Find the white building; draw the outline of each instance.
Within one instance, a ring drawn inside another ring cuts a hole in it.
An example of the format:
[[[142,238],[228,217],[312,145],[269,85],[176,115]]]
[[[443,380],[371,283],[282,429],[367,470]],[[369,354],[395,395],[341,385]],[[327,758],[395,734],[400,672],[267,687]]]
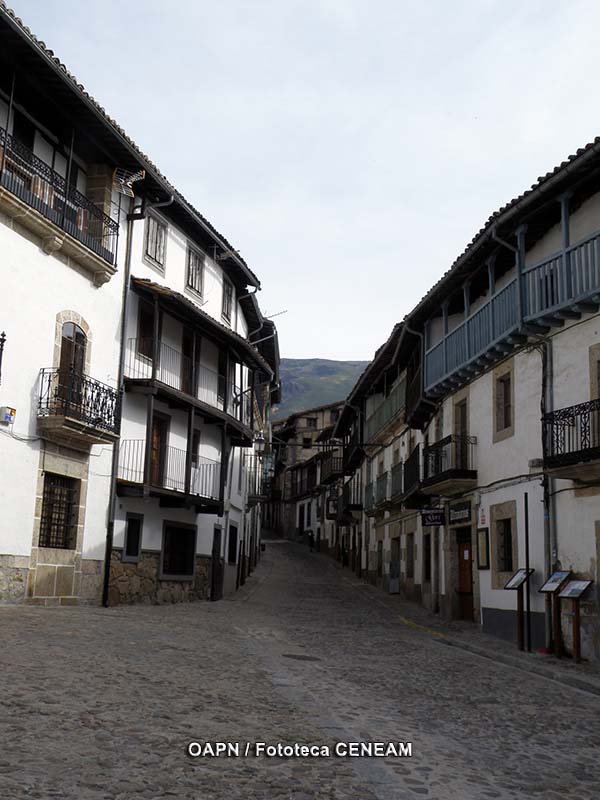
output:
[[[236,588],[256,561],[260,543],[261,458],[246,455],[270,432],[270,405],[278,368],[277,334],[273,324],[263,318],[255,298],[260,282],[229,243],[180,195],[54,57],[4,6],[0,6],[0,248],[1,258],[0,329],[6,333],[0,390],[0,405],[15,409],[0,425],[0,601],[49,603],[159,601],[218,596]]]
[[[517,634],[517,592],[504,587],[518,568],[534,570],[528,585],[532,647],[552,643],[551,602],[539,589],[554,570],[570,572],[570,578],[594,582],[581,601],[583,656],[600,659],[600,450],[597,431],[600,425],[599,367],[600,243],[599,142],[583,149],[497,213],[382,347],[352,393],[335,433],[346,437],[346,462],[357,449],[351,442],[352,436],[361,443],[363,462],[351,465],[365,480],[364,518],[356,525],[362,536],[360,568],[385,589],[403,594],[450,618],[473,620],[489,633],[513,640]],[[572,600],[561,601],[562,637],[567,649],[572,648]]]

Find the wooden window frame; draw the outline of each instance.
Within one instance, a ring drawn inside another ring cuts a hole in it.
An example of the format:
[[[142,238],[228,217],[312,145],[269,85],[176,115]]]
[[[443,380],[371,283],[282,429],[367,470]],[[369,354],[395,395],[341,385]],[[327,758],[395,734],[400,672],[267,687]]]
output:
[[[166,259],[168,232],[168,224],[163,220],[154,214],[148,214],[144,232],[144,246],[143,257],[145,262],[162,273],[164,274],[166,266]],[[156,226],[156,239],[153,246],[151,246],[151,232],[152,226]],[[162,230],[162,252],[158,253],[158,233]]]
[[[203,297],[204,291],[204,282],[205,262],[206,256],[199,248],[195,247],[188,243],[186,257],[186,288],[199,297]],[[192,265],[192,259],[198,258],[198,263]]]
[[[513,436],[515,432],[515,409],[514,394],[515,390],[514,369],[514,362],[512,361],[502,364],[493,371],[493,379],[492,417],[493,423],[493,443],[501,442]],[[505,415],[507,407],[510,414],[510,424],[506,425],[506,418],[501,418],[500,407],[501,399],[505,398],[502,407],[502,415]],[[506,387],[507,381],[509,396],[506,400]]]
[[[232,282],[223,275],[223,287],[222,310],[222,318],[227,321],[227,323],[231,324],[233,315],[234,287]]]

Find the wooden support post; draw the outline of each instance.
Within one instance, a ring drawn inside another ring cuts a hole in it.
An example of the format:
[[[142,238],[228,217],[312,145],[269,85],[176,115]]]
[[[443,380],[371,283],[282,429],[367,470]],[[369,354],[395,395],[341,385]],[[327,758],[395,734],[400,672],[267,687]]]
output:
[[[580,611],[580,601],[578,598],[572,600],[573,607],[572,612],[572,625],[573,647],[573,656],[576,663],[581,663],[581,634]]]
[[[560,197],[561,211],[561,226],[563,257],[563,280],[559,283],[561,291],[562,297],[560,298],[563,303],[574,296],[571,268],[572,267],[570,257],[568,250],[570,246],[570,210],[569,205],[572,192],[566,192]]]
[[[524,651],[524,599],[523,584],[517,588],[517,629],[518,647],[520,651]]]
[[[552,594],[552,611],[553,631],[554,653],[557,658],[562,658],[562,642],[561,619],[561,602],[558,591],[557,591]]]
[[[188,409],[187,445],[186,449],[185,470],[185,494],[189,496],[191,487],[192,452],[194,425],[194,407],[190,405]]]
[[[143,473],[144,477],[144,495],[147,495],[147,488],[150,483],[150,474],[152,454],[153,417],[154,417],[154,394],[147,394],[147,411],[146,434],[145,448],[144,469]]]
[[[160,329],[159,318],[159,308],[158,299],[155,295],[154,299],[153,314],[153,324],[152,363],[152,379],[156,380],[158,372],[159,359],[160,355],[159,342]]]
[[[516,230],[517,240],[516,268],[517,274],[517,304],[519,327],[521,327],[527,310],[527,296],[526,292],[524,271],[525,267],[525,236],[527,229],[527,225],[523,224]]]

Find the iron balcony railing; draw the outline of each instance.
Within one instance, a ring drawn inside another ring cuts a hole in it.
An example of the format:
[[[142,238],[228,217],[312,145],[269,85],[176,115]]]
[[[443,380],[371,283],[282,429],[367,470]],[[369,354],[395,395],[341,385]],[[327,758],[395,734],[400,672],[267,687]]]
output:
[[[403,466],[401,462],[393,466],[391,472],[391,482],[390,499],[396,499],[403,493]]]
[[[376,482],[376,503],[381,504],[387,501],[388,497],[388,473],[387,471],[377,477]]]
[[[364,508],[367,513],[373,510],[375,503],[375,498],[374,487],[373,483],[368,483],[365,488],[365,495]]]
[[[148,485],[177,492],[184,493],[186,488],[186,449],[171,447],[150,450],[150,462],[148,470]],[[219,500],[220,462],[200,456],[192,458],[190,474],[190,494],[210,499]],[[135,484],[145,484],[145,477],[146,440],[121,440],[119,453],[118,480]]]
[[[86,375],[72,370],[44,368],[40,370],[38,405],[38,417],[61,416],[76,420],[94,428],[118,435],[120,428],[120,398],[117,390]]]
[[[600,458],[600,398],[554,411],[544,415],[543,421],[544,458],[547,467],[567,466]]]
[[[391,391],[389,395],[383,400],[377,408],[367,419],[365,423],[365,441],[370,441],[375,435],[378,432],[390,422],[405,408],[406,392],[406,384],[405,380],[401,380]]]
[[[323,455],[321,462],[321,482],[326,482],[335,478],[341,475],[343,471],[343,460],[342,456],[328,452]]]
[[[192,359],[177,349],[160,341],[158,347],[158,363],[156,367],[156,380],[169,387],[194,397],[212,407],[222,411],[226,410],[228,414],[241,422],[247,427],[251,427],[252,421],[251,392],[228,382],[225,375],[197,363],[193,371]],[[125,376],[135,380],[151,380],[153,376],[153,340],[144,338],[130,338],[128,342],[125,363]]]
[[[476,437],[464,435],[449,435],[424,449],[423,462],[423,481],[431,481],[451,471],[474,471]]]
[[[25,146],[0,127],[0,184],[25,203],[113,266],[116,260],[119,225],[76,189]]]
[[[265,497],[271,495],[271,481],[266,466],[267,462],[264,456],[252,455],[245,455],[246,477],[246,483],[247,493],[249,497]]]
[[[418,487],[420,482],[420,446],[418,443],[404,463],[403,468],[404,479],[403,482],[403,495],[406,495]]]

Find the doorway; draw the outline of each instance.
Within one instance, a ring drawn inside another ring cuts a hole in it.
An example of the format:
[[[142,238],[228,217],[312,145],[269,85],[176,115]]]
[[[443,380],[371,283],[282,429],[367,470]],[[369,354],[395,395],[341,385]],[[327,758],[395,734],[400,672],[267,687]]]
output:
[[[472,557],[471,526],[458,528],[456,532],[457,546],[458,570],[458,582],[457,591],[459,598],[459,618],[463,620],[473,621],[473,615],[474,611],[473,602],[473,582]]]
[[[84,396],[83,385],[85,369],[87,338],[82,329],[77,325],[71,322],[65,322],[62,327],[57,396],[63,405],[81,406]]]
[[[164,484],[165,476],[168,430],[168,417],[155,411],[152,422],[150,462],[150,481],[153,485],[160,486]]]
[[[213,535],[213,539],[211,563],[211,576],[210,597],[211,601],[216,601],[222,599],[223,595],[224,573],[224,567],[221,554],[222,528],[215,526]]]

